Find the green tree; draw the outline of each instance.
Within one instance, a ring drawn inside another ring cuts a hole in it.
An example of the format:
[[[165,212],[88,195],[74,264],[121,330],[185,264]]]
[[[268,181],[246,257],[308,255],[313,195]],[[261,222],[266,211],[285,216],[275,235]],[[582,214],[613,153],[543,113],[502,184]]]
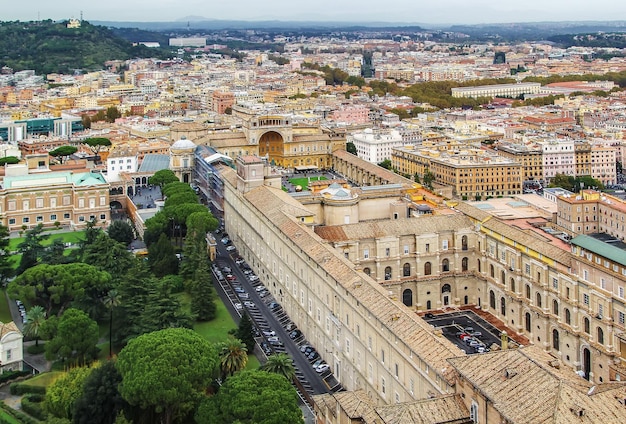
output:
[[[71,258],[65,255],[65,244],[62,238],[58,238],[53,240],[51,244],[45,247],[42,253],[41,258],[41,262],[47,264],[53,265],[64,264],[70,262]]]
[[[346,151],[351,154],[356,155],[358,154],[357,151],[355,144],[352,142],[347,142],[346,145]]]
[[[117,416],[128,406],[127,402],[123,399],[118,390],[118,386],[122,380],[114,361],[109,360],[94,369],[90,375],[85,379],[82,392],[79,397],[75,400],[72,417],[73,424],[115,424]]]
[[[56,336],[45,345],[46,349],[46,358],[50,360],[57,359],[66,360],[71,364],[76,364],[80,365],[89,364],[97,355],[97,345],[99,337],[99,332],[97,323],[93,320],[84,312],[78,309],[68,308],[59,320]]]
[[[212,379],[213,372],[218,364],[217,348],[192,330],[171,328],[142,335],[130,341],[120,353],[116,364],[122,378],[119,390],[122,396],[126,401],[158,416],[159,422],[166,424],[183,421],[197,407]]]
[[[550,180],[548,187],[559,187],[569,191],[577,191],[579,187],[574,187],[575,183],[575,178],[569,175],[558,173]]]
[[[414,175],[414,181],[419,184],[420,183],[421,183],[420,177],[418,173],[416,172]]]
[[[94,156],[99,156],[100,152],[105,148],[109,148],[112,144],[110,139],[102,137],[95,137],[91,138],[87,138],[82,142],[90,149]]]
[[[378,162],[378,166],[382,167],[386,169],[391,170],[392,168],[392,163],[390,159],[386,159],[379,163]]]
[[[132,228],[128,222],[120,220],[115,220],[110,225],[107,230],[109,237],[125,245],[129,245],[134,239],[134,233]]]
[[[23,333],[27,336],[35,339],[35,346],[39,345],[39,340],[42,327],[46,319],[46,315],[45,311],[42,307],[37,305],[30,308],[26,315],[26,323],[24,326]]]
[[[116,307],[120,305],[121,301],[120,295],[118,291],[114,289],[110,290],[103,299],[103,303],[109,311],[109,357],[112,357],[113,321],[113,312]]]
[[[100,232],[95,241],[84,248],[82,254],[83,262],[94,266],[103,271],[109,272],[113,278],[118,279],[137,264],[137,259],[132,253],[127,250],[126,246],[113,239],[103,232]]]
[[[212,274],[205,257],[205,260],[200,261],[191,284],[191,311],[196,317],[197,321],[209,321],[215,318],[217,310],[215,299],[215,295],[212,282]]]
[[[17,246],[18,251],[22,256],[18,267],[16,273],[18,275],[37,264],[44,250],[43,241],[47,240],[49,236],[43,234],[43,224],[38,224],[37,226],[27,231],[25,237],[24,241]]]
[[[239,339],[233,338],[229,338],[227,342],[222,343],[219,348],[220,364],[220,372],[222,380],[224,380],[238,372],[244,369],[248,361],[247,347]]]
[[[195,418],[197,423],[216,424],[234,423],[249,424],[255,423],[272,424],[300,424],[304,422],[302,412],[299,407],[297,393],[291,384],[283,377],[277,374],[260,371],[241,371],[226,380],[217,394],[204,400],[198,409]]]
[[[65,146],[61,146],[49,152],[49,155],[55,157],[61,164],[71,155],[77,152],[78,149],[74,146],[71,146],[67,145]]]
[[[575,178],[573,190],[574,191],[580,188],[585,189],[591,188],[598,190],[604,190],[604,184],[599,180],[595,179],[588,175],[583,175]]]
[[[432,184],[435,179],[435,175],[431,172],[428,170],[427,170],[424,175],[423,178],[423,182],[425,186],[431,189],[432,189]]]
[[[5,156],[7,157],[0,158],[0,166],[4,166],[6,164],[15,164],[19,163],[20,159],[15,156]]]
[[[64,375],[59,378],[47,388],[44,403],[44,409],[50,414],[59,418],[72,419],[72,413],[76,402],[82,395],[85,382],[95,368],[79,367],[70,370]]]
[[[4,286],[9,278],[14,275],[13,267],[10,258],[11,252],[9,251],[9,247],[10,241],[8,228],[0,224],[0,285]]]
[[[148,179],[148,183],[152,185],[158,185],[162,191],[165,185],[171,182],[175,182],[179,181],[178,177],[171,170],[167,169],[163,169],[156,172],[153,176]]]
[[[267,360],[266,363],[261,366],[261,370],[278,374],[284,376],[288,381],[292,381],[295,376],[295,369],[292,358],[288,354],[284,353],[277,353],[279,354],[270,355]]]
[[[166,235],[162,233],[157,242],[148,247],[148,262],[152,270],[156,276],[161,277],[170,274],[176,274],[178,270],[178,259],[175,254],[174,248]]]
[[[245,344],[248,352],[254,352],[255,341],[254,337],[253,324],[248,314],[244,312],[240,320],[237,330],[234,332],[234,336]]]
[[[117,107],[113,106],[109,106],[106,111],[106,121],[110,123],[116,122],[114,121],[122,116],[120,111],[119,111]]]

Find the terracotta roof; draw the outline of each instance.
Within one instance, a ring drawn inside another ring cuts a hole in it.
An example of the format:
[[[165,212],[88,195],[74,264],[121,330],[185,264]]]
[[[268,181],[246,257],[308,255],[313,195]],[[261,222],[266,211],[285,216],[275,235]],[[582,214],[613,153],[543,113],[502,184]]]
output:
[[[356,156],[344,150],[336,150],[333,155],[341,159],[354,164],[365,172],[375,175],[388,183],[396,183],[413,185],[413,181],[384,168],[359,158]]]

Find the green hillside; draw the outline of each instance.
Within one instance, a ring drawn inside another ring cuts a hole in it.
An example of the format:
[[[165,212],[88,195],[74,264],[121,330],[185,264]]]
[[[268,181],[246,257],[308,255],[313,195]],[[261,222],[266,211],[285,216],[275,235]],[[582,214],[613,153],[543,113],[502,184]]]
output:
[[[106,27],[92,25],[84,21],[80,28],[66,28],[66,22],[55,22],[48,20],[39,22],[0,22],[0,67],[7,66],[16,71],[28,69],[34,69],[38,74],[55,73],[72,73],[77,69],[88,71],[103,69],[105,61],[117,59],[123,60],[135,57],[165,57],[167,51],[160,49],[153,49],[142,46],[134,46],[129,42],[116,36]]]

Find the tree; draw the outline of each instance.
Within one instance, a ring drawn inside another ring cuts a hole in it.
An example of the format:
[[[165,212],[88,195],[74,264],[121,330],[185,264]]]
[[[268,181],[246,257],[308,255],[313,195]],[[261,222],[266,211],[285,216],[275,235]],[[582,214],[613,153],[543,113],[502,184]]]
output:
[[[8,292],[15,298],[24,299],[44,307],[48,316],[56,309],[59,315],[73,300],[87,307],[100,302],[100,298],[109,290],[110,276],[107,272],[101,271],[90,265],[82,263],[73,263],[71,264],[53,265],[41,264],[27,270],[8,285]]]
[[[178,177],[174,173],[174,172],[168,169],[164,169],[156,172],[153,176],[148,179],[148,183],[152,185],[158,185],[162,191],[165,185],[171,182],[175,182],[179,181]]]
[[[382,167],[386,169],[391,170],[392,168],[392,163],[390,159],[386,159],[379,163],[378,162],[378,166]]]
[[[97,323],[93,320],[84,312],[78,309],[68,308],[59,320],[57,334],[51,341],[46,344],[46,358],[50,360],[56,359],[67,360],[72,364],[84,365],[89,363],[96,357],[98,348],[96,347],[99,337],[99,332]]]
[[[49,235],[43,235],[43,224],[38,224],[37,226],[27,231],[24,241],[17,246],[18,252],[22,255],[20,261],[16,274],[19,275],[28,269],[36,265],[44,250],[43,241],[48,239]]]
[[[78,149],[74,146],[71,146],[67,145],[65,146],[61,146],[49,152],[49,155],[55,157],[62,164],[66,158],[77,152]]]
[[[269,372],[278,374],[284,376],[287,380],[291,382],[295,376],[295,369],[292,358],[288,354],[284,353],[277,353],[279,354],[270,355],[268,358],[266,363],[261,366],[261,370]]]
[[[75,400],[72,417],[73,424],[114,424],[118,415],[127,406],[127,402],[123,399],[118,390],[118,386],[122,380],[114,361],[109,360],[94,369],[92,373],[85,379],[81,395]]]
[[[122,378],[119,388],[120,393],[126,401],[158,416],[160,422],[165,424],[180,422],[196,408],[210,383],[218,362],[217,350],[213,345],[192,330],[176,328],[171,328],[142,335],[132,340],[121,351],[116,364]]]
[[[226,380],[216,395],[205,399],[200,406],[195,416],[196,422],[210,424],[240,423],[287,424],[300,424],[304,422],[302,412],[298,405],[298,396],[292,385],[283,377],[277,374],[260,371],[241,371]]]
[[[94,137],[92,138],[88,138],[83,141],[83,145],[84,144],[90,149],[94,156],[98,157],[103,148],[109,148],[112,144],[110,139],[102,137]]]
[[[358,154],[357,151],[355,144],[352,142],[347,142],[346,145],[346,151],[351,154],[356,155]]]
[[[431,172],[428,170],[427,170],[424,175],[423,178],[423,182],[425,186],[432,189],[432,183],[435,179],[435,175]]]
[[[110,123],[116,122],[114,121],[122,116],[120,111],[115,106],[111,106],[107,108],[106,113],[106,121]]]
[[[12,264],[10,260],[10,254],[9,247],[10,241],[8,228],[0,224],[0,285],[4,286],[9,278],[13,276],[14,273]]]
[[[241,318],[237,329],[234,334],[235,337],[240,340],[244,343],[246,347],[248,352],[252,353],[254,349],[255,343],[254,335],[253,326],[252,322],[248,314],[244,312]]]
[[[6,164],[15,164],[19,163],[20,159],[15,156],[5,156],[7,157],[0,158],[0,166],[4,166]]]
[[[191,305],[191,311],[196,317],[197,321],[209,321],[215,318],[217,309],[215,302],[215,295],[212,282],[212,274],[205,258],[204,260],[200,261],[198,268],[197,268],[192,282],[190,291],[192,296]]]
[[[64,264],[70,262],[71,258],[65,255],[65,244],[62,238],[57,238],[52,241],[52,243],[44,248],[41,257],[41,262],[47,264],[53,265]]]
[[[155,275],[159,277],[170,274],[176,274],[178,269],[178,258],[176,257],[174,249],[169,239],[165,234],[161,234],[158,241],[148,247],[148,262]]]
[[[94,368],[78,367],[71,370],[59,378],[47,388],[44,403],[44,407],[47,412],[52,415],[59,418],[72,419],[72,413],[75,403],[82,395],[85,382],[90,375],[94,370]]]
[[[238,339],[234,338],[230,338],[227,342],[222,343],[220,347],[220,374],[223,381],[227,378],[244,369],[248,361],[247,347]]]
[[[132,253],[127,250],[126,246],[113,239],[103,232],[100,232],[95,241],[84,248],[82,255],[83,262],[94,266],[103,271],[109,272],[113,278],[120,278],[137,263],[137,259]]]
[[[575,178],[569,175],[558,173],[550,180],[548,187],[559,187],[569,191],[576,191],[579,189],[576,187],[574,187],[575,183]]]
[[[112,338],[113,330],[112,332],[113,316],[113,311],[115,307],[119,306],[121,302],[121,298],[118,291],[112,288],[103,299],[103,302],[109,311],[109,357],[112,357]]]
[[[418,173],[416,172],[414,175],[414,181],[417,183],[421,183],[420,177]]]
[[[24,334],[35,339],[35,346],[38,346],[38,344],[42,327],[46,319],[46,315],[45,311],[43,307],[37,305],[31,308],[26,314],[26,323],[24,327]]]
[[[134,233],[132,228],[128,222],[120,220],[115,220],[110,225],[107,230],[109,237],[125,245],[129,245],[134,239]]]

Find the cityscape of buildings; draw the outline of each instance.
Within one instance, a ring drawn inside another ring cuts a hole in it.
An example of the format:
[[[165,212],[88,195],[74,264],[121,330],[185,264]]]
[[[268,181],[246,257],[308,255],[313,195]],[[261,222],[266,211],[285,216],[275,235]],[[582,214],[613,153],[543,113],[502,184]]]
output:
[[[241,255],[325,360],[345,391],[314,396],[316,423],[483,422],[623,422],[626,418],[626,204],[621,169],[626,153],[626,95],[612,82],[523,83],[453,88],[452,96],[489,98],[480,110],[440,109],[405,96],[375,95],[369,86],[328,85],[323,72],[301,67],[305,62],[337,68],[352,76],[361,76],[365,51],[372,51],[373,79],[407,85],[428,81],[464,81],[510,77],[512,69],[524,68],[524,76],[603,74],[626,71],[626,58],[590,59],[593,49],[560,49],[548,44],[522,43],[514,45],[462,44],[452,50],[450,44],[431,41],[425,33],[420,42],[373,39],[351,41],[329,38],[285,37],[284,65],[263,51],[247,51],[241,61],[205,51],[207,39],[171,39],[170,45],[193,51],[192,61],[140,59],[107,63],[109,70],[78,75],[40,75],[3,69],[0,75],[0,133],[3,157],[16,157],[19,162],[0,168],[0,222],[13,233],[39,224],[80,229],[92,221],[106,228],[116,211],[125,210],[140,236],[160,203],[136,204],[132,197],[157,170],[170,169],[183,181],[196,186],[205,204],[223,215],[226,230]],[[504,332],[502,344],[485,353],[462,349],[425,317],[463,311],[479,314]],[[339,177],[298,191],[282,190],[285,175],[331,171]],[[547,188],[556,177],[591,177],[612,191],[592,187],[568,190]],[[548,106],[516,106],[516,99],[560,95]],[[83,142],[90,137],[106,137],[113,144],[95,155]],[[51,150],[69,144],[79,150],[63,163],[49,156]],[[110,122],[94,119],[115,107],[121,114]],[[503,63],[494,63],[495,53],[507,51]],[[401,120],[399,111],[412,112],[419,111]],[[3,355],[3,368],[12,362]],[[388,161],[390,170],[377,165]]]

